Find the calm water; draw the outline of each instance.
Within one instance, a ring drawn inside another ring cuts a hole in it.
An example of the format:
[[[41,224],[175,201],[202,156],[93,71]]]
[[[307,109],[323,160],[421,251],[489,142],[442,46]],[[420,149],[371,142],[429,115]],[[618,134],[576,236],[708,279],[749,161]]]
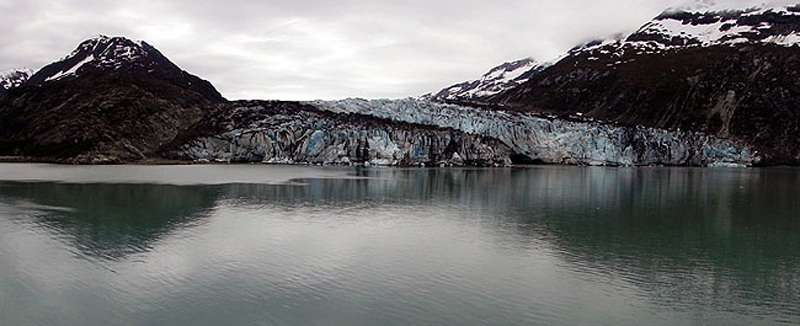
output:
[[[524,169],[403,169],[313,168],[256,166],[122,167],[81,167],[17,164],[0,164],[0,183],[0,325],[763,325],[800,324],[800,169],[737,169],[541,167]]]

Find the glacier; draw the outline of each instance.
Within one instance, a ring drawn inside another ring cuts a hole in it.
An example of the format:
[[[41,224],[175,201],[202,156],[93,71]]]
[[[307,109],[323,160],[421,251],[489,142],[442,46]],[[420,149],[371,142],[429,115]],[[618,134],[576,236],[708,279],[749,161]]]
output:
[[[199,162],[251,162],[293,164],[357,164],[391,166],[508,166],[514,164],[552,164],[606,166],[638,166],[661,165],[686,166],[751,166],[760,162],[758,153],[745,144],[696,132],[664,130],[637,126],[622,126],[575,116],[567,117],[466,107],[410,98],[395,100],[344,99],[336,101],[288,102],[240,101],[223,107],[219,118],[200,128],[206,132],[191,138],[163,155],[168,158],[193,160]]]
[[[601,122],[577,116],[563,118],[552,115],[511,111],[492,110],[437,103],[410,98],[399,100],[378,100],[348,99],[336,101],[316,101],[308,103],[324,110],[341,113],[356,113],[374,116],[390,120],[429,125],[459,130],[469,134],[481,135],[497,139],[513,151],[517,161],[549,164],[635,166],[658,165],[693,166],[718,166],[725,165],[750,166],[759,163],[761,159],[754,150],[745,144],[696,132],[674,131],[636,126],[624,126]]]
[[[425,125],[392,121],[359,114],[335,113],[292,102],[236,102],[224,108],[220,118],[209,126],[202,126],[201,130],[216,129],[222,132],[195,137],[163,155],[168,158],[201,162],[255,162],[285,164],[351,165],[358,164],[386,166],[439,165],[507,166],[511,164],[512,154],[508,147],[496,140],[479,135],[469,134],[449,128],[441,128]]]

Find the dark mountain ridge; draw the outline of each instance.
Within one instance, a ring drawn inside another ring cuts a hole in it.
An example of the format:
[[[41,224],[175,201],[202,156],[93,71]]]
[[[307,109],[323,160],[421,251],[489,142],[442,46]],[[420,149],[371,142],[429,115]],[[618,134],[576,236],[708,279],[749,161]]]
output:
[[[147,43],[131,41],[125,38],[100,36],[83,42],[68,56],[41,69],[20,86],[11,89],[0,101],[0,155],[28,157],[35,160],[77,163],[119,163],[154,157],[158,150],[191,125],[203,118],[208,106],[226,101],[210,83],[182,70]]]
[[[100,75],[111,75],[128,78],[155,79],[199,94],[212,101],[221,101],[225,99],[220,94],[209,82],[192,75],[178,67],[153,46],[143,41],[135,41],[122,37],[110,37],[101,35],[83,42],[67,57],[43,67],[29,78],[25,85],[42,85],[49,81],[70,80],[85,76],[92,77]]]

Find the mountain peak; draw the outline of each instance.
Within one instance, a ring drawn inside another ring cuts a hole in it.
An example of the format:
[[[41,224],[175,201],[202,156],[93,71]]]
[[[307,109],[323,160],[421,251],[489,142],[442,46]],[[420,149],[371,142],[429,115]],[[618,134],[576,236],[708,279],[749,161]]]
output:
[[[528,65],[535,64],[536,60],[531,57],[521,59],[512,61],[506,62],[492,69],[493,71],[497,70],[498,71],[512,71],[516,70],[521,67]]]
[[[588,61],[602,61],[610,67],[628,63],[623,57],[634,55],[662,55],[671,51],[679,51],[699,47],[728,47],[742,45],[773,45],[791,47],[800,45],[800,5],[794,4],[773,2],[756,5],[737,6],[729,1],[718,3],[712,0],[691,1],[688,5],[668,9],[630,35],[619,34],[587,42],[574,47],[566,53],[548,62],[537,63],[531,59],[524,59],[512,62],[508,62],[494,68],[479,79],[453,85],[436,93],[424,95],[423,98],[438,101],[469,101],[484,100],[524,83],[542,71],[567,58],[585,57]]]
[[[619,42],[625,38],[625,35],[621,33],[617,33],[605,38],[597,38],[587,42],[578,44],[568,51],[567,54],[577,52],[584,51],[588,49],[600,47]]]
[[[117,36],[98,35],[83,41],[68,55],[40,69],[27,80],[26,84],[35,85],[40,85],[64,81],[106,78],[122,78],[129,81],[141,81],[149,84],[154,81],[171,84],[183,89],[194,91],[213,101],[225,100],[210,83],[186,72],[172,62],[153,46],[143,41],[134,41],[125,37]]]
[[[33,70],[26,68],[21,68],[17,69],[11,69],[0,73],[0,88],[6,90],[20,86],[23,83],[33,74]]]
[[[479,79],[457,84],[444,89],[435,94],[428,94],[422,97],[430,100],[443,101],[461,99],[471,99],[493,95],[520,84],[527,80],[528,73],[535,69],[540,64],[534,59],[529,57],[513,61],[506,62],[491,69]]]
[[[134,71],[151,71],[158,66],[169,62],[157,49],[142,41],[134,41],[125,37],[117,36],[113,37],[104,35],[98,35],[80,43],[75,50],[65,57],[44,67],[29,80],[34,83],[41,83],[75,77],[91,71],[117,71],[121,70]]]

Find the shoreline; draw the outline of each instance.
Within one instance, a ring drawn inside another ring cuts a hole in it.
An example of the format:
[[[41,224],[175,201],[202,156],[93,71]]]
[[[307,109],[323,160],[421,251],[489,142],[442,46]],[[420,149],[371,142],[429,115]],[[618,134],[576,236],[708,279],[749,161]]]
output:
[[[0,156],[0,164],[9,164],[14,163],[23,164],[27,163],[34,164],[48,164],[66,166],[248,166],[253,165],[276,166],[317,167],[355,167],[378,168],[396,168],[400,169],[407,168],[520,168],[547,167],[594,167],[617,168],[655,168],[672,167],[695,168],[735,168],[739,169],[756,168],[796,168],[800,166],[784,165],[757,165],[749,166],[733,164],[724,164],[703,166],[689,165],[584,165],[562,164],[549,164],[545,163],[535,164],[491,165],[471,165],[467,164],[461,165],[444,164],[434,165],[423,164],[419,165],[383,165],[364,163],[338,164],[328,163],[311,163],[303,162],[297,163],[247,162],[217,162],[213,161],[207,162],[163,159],[150,159],[128,162],[77,163],[73,162],[66,162],[53,159],[37,158],[18,156]]]

